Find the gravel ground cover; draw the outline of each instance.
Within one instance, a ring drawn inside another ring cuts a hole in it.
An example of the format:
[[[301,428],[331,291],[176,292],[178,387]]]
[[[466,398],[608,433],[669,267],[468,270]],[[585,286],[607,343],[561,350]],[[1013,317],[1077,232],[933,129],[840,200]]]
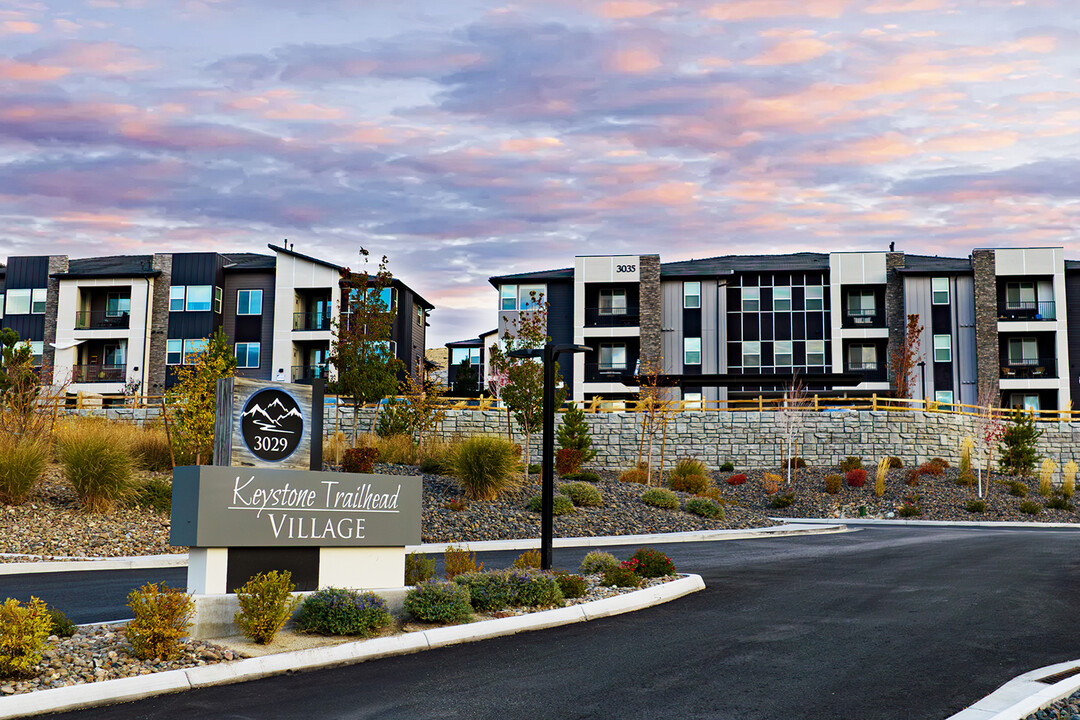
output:
[[[1069,696],[1057,701],[1049,706],[1026,717],[1025,720],[1080,720],[1080,691]]]

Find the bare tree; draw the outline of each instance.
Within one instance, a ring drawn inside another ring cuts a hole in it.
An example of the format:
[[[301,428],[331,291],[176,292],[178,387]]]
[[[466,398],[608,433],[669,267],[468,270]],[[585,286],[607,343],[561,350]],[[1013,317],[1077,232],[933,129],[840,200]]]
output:
[[[1006,429],[1007,424],[1002,418],[1000,413],[999,400],[1000,395],[996,388],[985,386],[980,391],[978,401],[978,412],[973,421],[975,432],[974,440],[980,456],[984,448],[988,452],[985,465],[987,474],[985,489],[987,496],[991,485],[990,475],[993,452]],[[978,470],[978,497],[984,498],[984,486],[982,476],[982,466]]]
[[[642,433],[639,441],[638,464],[642,463],[642,451],[646,450],[645,455],[647,467],[647,484],[651,484],[653,447],[656,433],[660,428],[666,426],[667,415],[671,411],[670,390],[658,384],[662,368],[662,361],[656,363],[647,360],[641,362],[638,374],[639,392],[638,410],[642,420]],[[658,484],[663,479],[658,477]]]
[[[920,350],[921,337],[924,327],[919,324],[919,314],[910,314],[907,318],[906,332],[901,346],[893,349],[890,355],[890,364],[893,376],[894,388],[894,397],[899,398],[910,398],[912,384],[911,380]]]
[[[783,446],[781,451],[782,461],[787,468],[786,472],[787,484],[792,484],[792,467],[797,457],[795,437],[797,429],[802,425],[804,414],[809,406],[806,388],[796,374],[787,390],[781,406],[777,413],[778,423],[783,432],[781,441]],[[797,480],[797,466],[794,473]]]

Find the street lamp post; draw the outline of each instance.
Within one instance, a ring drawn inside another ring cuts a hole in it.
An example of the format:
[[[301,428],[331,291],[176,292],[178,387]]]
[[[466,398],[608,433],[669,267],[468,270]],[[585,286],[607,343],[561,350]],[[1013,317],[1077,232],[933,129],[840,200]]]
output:
[[[927,399],[925,385],[926,387],[925,378],[925,372],[926,360],[920,360],[917,364],[920,369],[920,376],[922,396],[924,403],[924,410],[927,410]]]

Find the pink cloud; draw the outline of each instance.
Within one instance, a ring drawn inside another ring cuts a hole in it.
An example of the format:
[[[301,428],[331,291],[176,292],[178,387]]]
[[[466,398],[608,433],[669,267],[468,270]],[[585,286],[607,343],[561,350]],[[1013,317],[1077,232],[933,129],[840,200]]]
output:
[[[876,137],[866,138],[816,152],[806,154],[799,158],[799,162],[806,163],[870,165],[890,162],[910,156],[918,152],[917,145],[907,137],[897,132],[890,132]]]
[[[701,14],[706,18],[723,21],[737,21],[795,16],[796,17],[837,18],[844,14],[851,2],[850,0],[732,0],[734,1],[715,4],[704,9]]]
[[[298,93],[287,90],[275,90],[259,95],[250,95],[237,98],[225,104],[228,109],[244,111],[271,120],[335,120],[345,117],[345,112],[340,109],[311,103],[294,101]]]
[[[831,46],[824,42],[811,38],[802,38],[782,41],[774,45],[764,52],[745,61],[749,65],[782,65],[803,63],[823,56],[832,50]]]
[[[928,152],[974,152],[998,150],[1014,145],[1020,137],[1020,133],[1013,131],[986,131],[982,132],[960,133],[937,137],[923,143],[921,147]]]
[[[506,140],[500,143],[499,149],[506,152],[519,152],[528,153],[561,147],[563,145],[562,141],[554,137],[538,137],[534,138],[517,138]]]
[[[0,58],[0,79],[25,82],[47,82],[56,80],[69,74],[70,70],[65,67],[54,66],[23,62]]]
[[[40,32],[41,27],[38,23],[22,20],[6,20],[0,23],[0,34],[35,34]]]
[[[601,4],[597,11],[600,16],[611,19],[629,19],[645,17],[663,10],[665,6],[642,0],[612,0]]]
[[[928,11],[941,9],[943,5],[942,0],[885,0],[865,8],[865,12],[872,14],[899,13]]]
[[[611,55],[610,67],[618,72],[631,73],[645,73],[660,67],[661,61],[656,52],[649,48],[640,47],[618,50]]]

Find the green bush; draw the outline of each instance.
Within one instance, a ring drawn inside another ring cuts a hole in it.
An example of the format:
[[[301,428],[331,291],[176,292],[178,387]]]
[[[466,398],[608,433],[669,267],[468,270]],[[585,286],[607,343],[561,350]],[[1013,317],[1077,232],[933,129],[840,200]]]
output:
[[[1028,492],[1028,488],[1026,484],[1020,481],[1012,480],[1007,482],[1009,494],[1015,497],[1023,498],[1027,496]]]
[[[15,677],[28,676],[41,658],[41,653],[52,630],[52,623],[45,603],[32,596],[30,602],[22,606],[17,599],[7,598],[0,606],[0,677]]]
[[[619,562],[615,556],[607,552],[601,551],[591,551],[585,555],[579,567],[579,572],[586,575],[596,574],[604,572],[607,568],[619,566]]]
[[[596,487],[586,482],[575,482],[560,486],[559,492],[569,497],[575,506],[584,507],[599,507],[603,505],[602,495]]]
[[[542,465],[537,463],[530,463],[527,467],[529,474],[540,474],[542,471]]]
[[[558,582],[552,574],[523,571],[512,571],[509,575],[511,584],[515,591],[513,602],[514,606],[531,607],[548,607],[561,606],[565,600]]]
[[[65,424],[58,432],[56,438],[56,453],[66,478],[72,485],[83,508],[90,512],[107,512],[124,499],[130,491],[132,471],[132,460],[123,442],[122,432],[105,422],[82,420]]]
[[[295,587],[291,580],[291,572],[272,570],[266,573],[259,573],[252,577],[240,588],[235,591],[238,597],[239,610],[234,614],[234,621],[244,636],[259,644],[268,644],[289,619],[301,600],[292,595]]]
[[[0,440],[0,504],[21,505],[27,501],[45,469],[49,455],[49,445],[43,440],[30,437],[17,438],[7,437]]]
[[[889,456],[889,469],[901,469],[905,466],[901,458],[894,456]]]
[[[417,585],[434,577],[436,568],[436,560],[418,552],[411,552],[406,555],[405,564],[405,575],[404,584],[407,586]]]
[[[136,466],[142,469],[154,472],[172,470],[172,453],[166,434],[163,429],[155,428],[144,428],[131,434],[129,448]]]
[[[430,580],[418,585],[407,592],[403,606],[406,612],[421,621],[444,624],[466,622],[472,618],[472,610],[470,592],[468,588],[453,582],[445,582]]]
[[[676,574],[676,569],[674,564],[668,556],[662,552],[648,547],[639,548],[629,559],[638,562],[636,572],[643,578],[661,577]]]
[[[451,461],[453,472],[468,497],[475,500],[494,500],[506,491],[516,486],[516,472],[519,466],[518,453],[513,443],[503,438],[491,436],[473,436],[462,442],[452,456]]]
[[[453,471],[452,465],[445,459],[431,456],[426,456],[421,459],[420,466],[421,471],[427,474],[448,475],[452,475]]]
[[[574,510],[574,504],[570,497],[562,494],[556,494],[553,498],[553,515],[558,516],[572,513]],[[542,496],[538,495],[533,497],[528,501],[527,508],[529,511],[538,513],[542,511]]]
[[[379,456],[379,450],[374,447],[356,447],[345,450],[343,454],[342,465],[342,471],[348,473],[370,474],[374,472],[374,465]]]
[[[1026,500],[1020,504],[1019,509],[1023,513],[1031,515],[1035,515],[1039,514],[1042,508],[1038,503],[1028,500]]]
[[[974,487],[977,481],[975,476],[969,471],[964,472],[962,471],[956,481],[956,485],[963,487]]]
[[[717,503],[709,499],[696,497],[687,500],[683,508],[688,512],[707,518],[712,519],[724,519],[724,510]]]
[[[469,589],[471,607],[479,612],[494,612],[511,606],[515,599],[515,589],[511,586],[508,572],[470,572],[454,576],[454,582]]]
[[[791,506],[795,501],[795,497],[794,493],[785,493],[785,494],[774,496],[771,500],[772,507],[776,509],[783,509]]]
[[[618,566],[606,568],[603,572],[603,578],[601,582],[603,586],[628,587],[641,587],[641,576],[628,568],[618,565]]]
[[[578,471],[580,472],[565,474],[561,476],[563,480],[570,481],[575,481],[595,483],[601,482],[601,478],[597,473],[586,471]]]
[[[725,472],[732,472],[735,470],[735,466],[732,462],[728,461],[729,462],[725,462],[719,466],[719,470]]]
[[[1041,457],[1037,452],[1036,441],[1044,433],[1037,429],[1031,415],[1017,408],[999,441],[999,462],[1002,472],[1017,475],[1030,475]]]
[[[825,479],[825,489],[828,494],[838,494],[842,488],[842,480],[840,476],[836,474],[830,474]]]
[[[1046,501],[1046,507],[1050,509],[1057,509],[1071,512],[1074,508],[1069,502],[1067,498],[1062,494],[1056,493]]]
[[[584,578],[579,575],[566,573],[557,573],[555,577],[564,598],[569,599],[584,597],[587,592],[587,584]]]
[[[159,477],[152,477],[145,481],[134,484],[131,493],[125,501],[132,506],[149,508],[159,513],[167,515],[171,513],[172,489],[172,481]]]
[[[127,606],[132,610],[134,617],[126,627],[126,636],[136,657],[143,660],[154,659],[170,660],[179,653],[182,640],[186,635],[195,611],[195,606],[191,595],[177,589],[168,588],[165,584],[149,583],[129,593]]]
[[[466,547],[450,546],[444,549],[444,573],[449,580],[460,574],[483,571],[483,563],[476,564],[476,553],[469,551]]]
[[[51,634],[61,637],[72,637],[77,631],[77,627],[61,610],[54,608],[49,608],[48,612],[50,619],[52,629]]]
[[[861,457],[849,456],[839,463],[839,469],[845,473],[851,470],[860,469],[863,467]]]
[[[298,631],[325,635],[356,636],[370,637],[378,630],[393,624],[393,618],[384,600],[375,593],[332,587],[320,590],[304,598],[296,617],[296,627]]]
[[[899,510],[899,516],[904,518],[921,516],[922,510],[917,505],[909,504],[904,504]]]
[[[519,555],[515,560],[512,567],[516,569],[539,569],[541,565],[541,556],[539,550],[535,549],[529,549]]]
[[[965,505],[965,509],[970,513],[981,513],[986,511],[986,503],[982,500],[969,500]]]
[[[377,436],[384,438],[396,436],[411,436],[407,404],[403,401],[393,398],[387,398],[381,405],[378,424],[375,431]]]
[[[645,504],[662,509],[676,509],[680,506],[678,498],[672,491],[662,488],[651,488],[642,493],[640,500]]]
[[[710,485],[710,479],[704,475],[673,475],[668,478],[668,486],[671,490],[696,494],[700,494],[706,491]]]

